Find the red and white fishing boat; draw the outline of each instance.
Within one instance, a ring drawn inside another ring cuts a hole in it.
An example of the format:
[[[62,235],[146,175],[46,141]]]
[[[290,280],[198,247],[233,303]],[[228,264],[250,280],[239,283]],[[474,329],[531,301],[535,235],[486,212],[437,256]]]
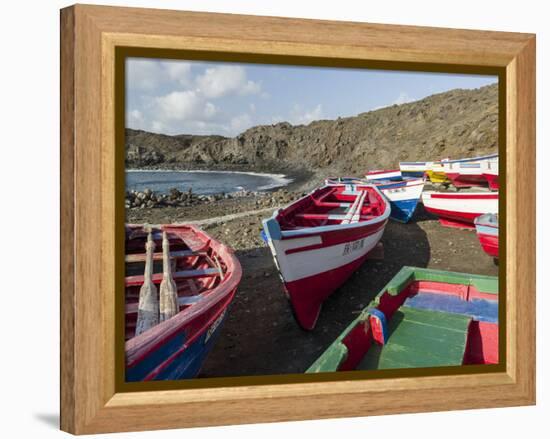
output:
[[[359,267],[381,239],[391,211],[389,202],[374,185],[365,185],[357,187],[355,191],[348,191],[345,184],[340,185],[324,186],[284,208],[275,211],[272,217],[263,221],[265,237],[273,255],[296,319],[303,328],[309,330],[314,328],[324,300],[349,278]]]
[[[427,211],[438,216],[441,224],[445,226],[461,228],[474,228],[474,221],[477,217],[486,213],[498,213],[498,192],[463,192],[459,193],[447,192],[431,192],[429,191],[422,194],[422,201]]]
[[[440,162],[442,163],[445,174],[455,187],[487,186],[487,181],[483,174],[482,166],[484,162],[491,161],[498,161],[498,153],[489,155],[472,158],[453,160],[447,160]]]
[[[490,190],[499,190],[499,166],[498,159],[485,161],[481,163],[481,168],[483,177],[488,183]]]

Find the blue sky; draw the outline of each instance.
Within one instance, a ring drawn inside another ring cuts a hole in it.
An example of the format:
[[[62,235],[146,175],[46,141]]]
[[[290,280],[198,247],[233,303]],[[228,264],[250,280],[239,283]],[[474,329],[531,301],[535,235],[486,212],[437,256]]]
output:
[[[288,121],[294,125],[307,124],[314,120],[351,116],[378,108],[417,100],[430,95],[457,88],[471,89],[497,82],[497,76],[422,73],[356,69],[305,67],[227,63],[213,63],[134,58],[126,60],[126,127],[167,134],[217,134],[227,136],[234,136],[253,126]]]

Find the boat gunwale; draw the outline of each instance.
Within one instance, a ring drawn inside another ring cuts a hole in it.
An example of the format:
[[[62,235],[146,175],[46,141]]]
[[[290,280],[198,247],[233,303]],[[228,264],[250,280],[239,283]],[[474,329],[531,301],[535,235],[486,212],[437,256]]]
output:
[[[386,180],[388,181],[367,180],[369,181],[360,178],[352,177],[330,177],[325,180],[325,184],[330,186],[341,185],[352,185],[360,187],[371,185],[375,185],[380,190],[386,190],[394,188],[392,187],[380,187],[383,186],[408,187],[412,187],[426,184],[426,177],[409,177],[405,176],[400,180],[380,179],[381,180]],[[351,182],[338,182],[337,179],[347,179]]]
[[[471,158],[460,159],[448,160],[442,160],[443,165],[444,164],[446,163],[450,164],[455,163],[460,163],[476,161],[487,161],[496,158],[498,159],[499,153],[492,153],[494,154],[489,154],[484,156],[480,156]]]
[[[379,170],[367,171],[367,173],[365,175],[366,177],[370,175],[374,175],[387,174],[395,173],[399,172],[400,174],[401,170],[399,169],[395,169],[391,170]]]
[[[401,169],[401,166],[407,167],[405,166],[417,166],[417,167],[429,165],[433,163],[433,161],[420,162],[420,161],[418,162],[399,162],[400,167]]]

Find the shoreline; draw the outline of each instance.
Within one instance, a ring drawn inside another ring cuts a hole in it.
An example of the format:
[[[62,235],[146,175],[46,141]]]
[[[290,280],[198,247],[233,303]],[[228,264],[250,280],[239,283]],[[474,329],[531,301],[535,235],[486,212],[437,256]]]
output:
[[[246,192],[257,193],[268,193],[275,192],[280,190],[295,191],[306,185],[310,184],[315,175],[313,172],[303,169],[267,170],[263,172],[259,169],[252,170],[240,169],[202,169],[198,168],[190,169],[176,168],[172,169],[168,168],[151,168],[138,168],[126,169],[124,173],[145,172],[183,172],[206,173],[214,172],[232,174],[239,174],[255,176],[264,176],[276,181],[272,184],[268,184],[260,186],[255,190]],[[234,191],[230,192],[220,192],[207,195],[216,195],[236,193],[240,191]],[[132,190],[138,192],[143,192],[149,188],[145,188],[141,190]],[[159,190],[153,192],[161,193]],[[126,193],[131,192],[126,189]]]

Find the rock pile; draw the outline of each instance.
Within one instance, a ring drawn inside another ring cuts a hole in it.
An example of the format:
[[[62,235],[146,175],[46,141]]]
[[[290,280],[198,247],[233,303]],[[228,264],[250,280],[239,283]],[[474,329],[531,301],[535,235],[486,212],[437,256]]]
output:
[[[269,193],[264,193],[264,197],[258,197],[255,202],[256,207],[260,208],[278,206],[283,206],[287,205],[301,197],[305,196],[307,193],[302,193],[292,192],[282,189],[277,191]]]
[[[208,195],[198,195],[193,193],[191,187],[188,191],[183,192],[176,188],[171,188],[168,194],[161,194],[153,191],[148,188],[142,191],[131,190],[126,193],[125,205],[127,209],[144,208],[181,207],[191,206],[203,203],[214,202],[226,199],[243,198],[252,197],[256,198],[255,205],[259,208],[287,204],[302,195],[285,190],[280,190],[273,192],[259,192],[243,190],[236,192],[224,194],[223,193]]]

